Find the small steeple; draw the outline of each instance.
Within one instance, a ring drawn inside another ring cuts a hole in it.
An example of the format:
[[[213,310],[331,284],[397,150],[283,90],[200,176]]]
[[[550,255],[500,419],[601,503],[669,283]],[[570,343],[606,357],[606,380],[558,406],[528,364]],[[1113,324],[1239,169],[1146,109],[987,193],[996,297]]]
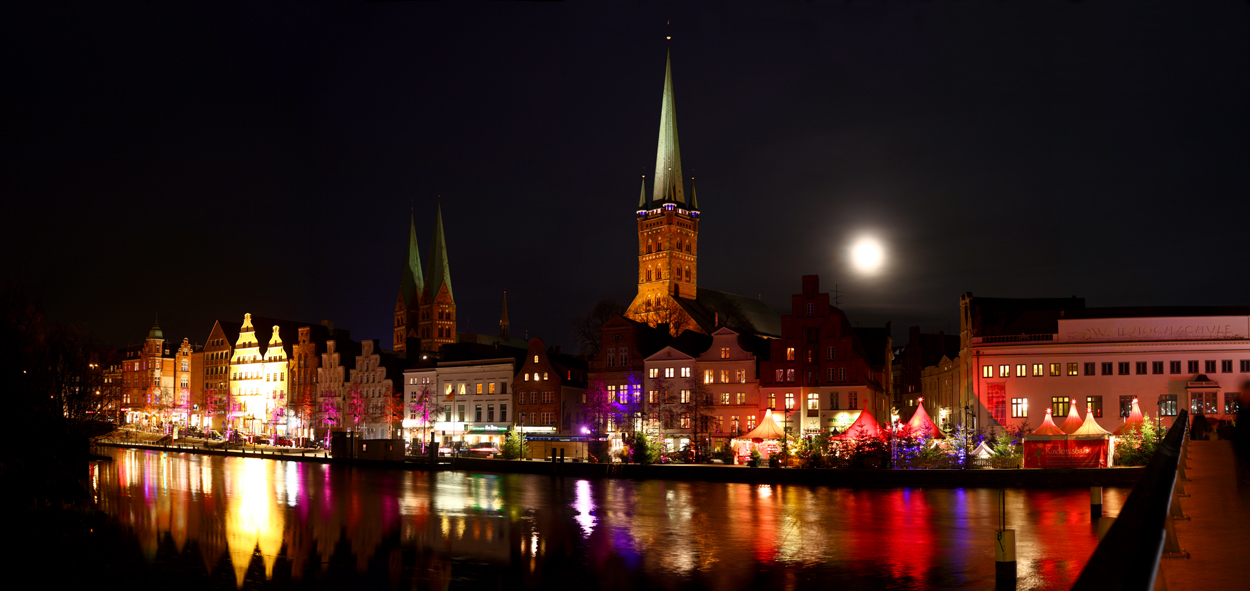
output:
[[[506,294],[506,289],[503,293],[503,303],[501,317],[499,324],[499,336],[504,339],[508,339],[510,335],[510,325],[508,316],[508,312]]]
[[[150,340],[164,340],[163,332],[159,325],[159,314],[157,314],[153,325],[148,334],[147,338]]]
[[[406,252],[401,271],[401,294],[406,305],[414,305],[414,296],[424,291],[424,281],[412,212],[410,210],[410,226]]]
[[[647,202],[645,187],[645,175],[643,175],[642,180],[642,184],[640,193],[640,197],[638,205],[638,210],[643,211],[649,209]]]
[[[449,296],[453,295],[446,249],[440,201],[438,205],[429,269],[431,274],[429,295],[431,300],[436,297],[441,287],[445,284]]]
[[[657,150],[656,175],[652,199],[653,203],[670,202],[685,205],[677,129],[675,121],[675,106],[673,94],[671,71],[671,51],[666,58],[666,71],[662,102],[662,107]]]
[[[694,210],[698,210],[699,208],[697,200],[697,195],[695,191],[694,179],[692,176],[692,184],[690,205],[690,209]]]

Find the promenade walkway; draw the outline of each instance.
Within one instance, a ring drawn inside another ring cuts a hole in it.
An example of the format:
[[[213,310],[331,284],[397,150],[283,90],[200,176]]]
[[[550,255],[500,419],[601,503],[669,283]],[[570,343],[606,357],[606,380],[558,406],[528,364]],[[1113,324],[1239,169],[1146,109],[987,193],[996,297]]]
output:
[[[1245,570],[1250,554],[1250,488],[1245,482],[1239,488],[1232,444],[1228,441],[1190,441],[1186,470],[1189,481],[1183,482],[1185,491],[1192,496],[1180,498],[1183,513],[1191,519],[1175,521],[1175,528],[1180,547],[1189,552],[1189,558],[1164,558],[1160,564],[1168,591],[1209,591],[1217,589],[1245,589],[1247,585]]]

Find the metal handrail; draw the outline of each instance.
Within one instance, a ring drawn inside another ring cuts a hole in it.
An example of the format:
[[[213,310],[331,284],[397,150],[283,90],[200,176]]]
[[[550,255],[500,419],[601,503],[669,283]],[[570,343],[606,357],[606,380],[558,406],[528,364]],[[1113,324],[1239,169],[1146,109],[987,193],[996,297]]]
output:
[[[1188,428],[1188,411],[1182,409],[1154,454],[1114,522],[1098,545],[1073,586],[1072,590],[1109,591],[1122,589],[1148,591],[1153,589],[1159,570],[1166,533],[1165,528],[1178,475],[1178,466]]]

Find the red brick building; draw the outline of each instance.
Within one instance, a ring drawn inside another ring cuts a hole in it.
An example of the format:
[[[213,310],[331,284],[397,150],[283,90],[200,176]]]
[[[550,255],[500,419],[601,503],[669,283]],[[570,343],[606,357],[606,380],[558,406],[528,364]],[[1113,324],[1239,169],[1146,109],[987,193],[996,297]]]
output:
[[[830,304],[829,294],[819,292],[819,276],[810,275],[802,277],[802,293],[792,295],[790,314],[781,317],[781,338],[771,341],[769,359],[760,363],[761,409],[773,409],[779,413],[775,420],[797,435],[807,435],[836,428],[840,430],[855,420],[861,410],[870,409],[878,420],[888,416],[889,403],[882,385],[883,367],[873,362],[859,335],[841,310]]]

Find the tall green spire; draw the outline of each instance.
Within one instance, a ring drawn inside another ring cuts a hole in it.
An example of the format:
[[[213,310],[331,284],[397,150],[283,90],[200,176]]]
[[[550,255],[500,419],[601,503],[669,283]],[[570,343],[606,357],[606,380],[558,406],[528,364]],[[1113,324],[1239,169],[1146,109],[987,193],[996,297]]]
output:
[[[401,278],[401,294],[406,305],[414,305],[413,299],[415,294],[421,293],[424,289],[424,281],[415,229],[415,224],[410,211],[410,225],[406,255],[402,265]]]
[[[671,51],[666,60],[666,71],[663,95],[656,164],[656,175],[652,199],[654,203],[672,202],[685,205],[677,130],[675,120],[675,105],[673,95],[671,71]]]
[[[437,213],[429,268],[431,276],[431,281],[429,293],[431,299],[436,298],[441,286],[446,285],[449,296],[453,295],[451,286],[448,259],[446,251],[443,224],[441,213],[441,203],[439,203]]]

